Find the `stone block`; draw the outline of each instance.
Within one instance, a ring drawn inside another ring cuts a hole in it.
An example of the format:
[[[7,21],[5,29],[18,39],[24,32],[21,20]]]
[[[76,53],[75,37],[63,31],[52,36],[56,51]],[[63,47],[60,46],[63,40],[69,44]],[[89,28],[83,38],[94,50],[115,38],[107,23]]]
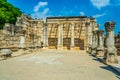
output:
[[[10,57],[12,55],[12,51],[9,49],[3,49],[0,51],[2,55],[3,54],[5,56]]]

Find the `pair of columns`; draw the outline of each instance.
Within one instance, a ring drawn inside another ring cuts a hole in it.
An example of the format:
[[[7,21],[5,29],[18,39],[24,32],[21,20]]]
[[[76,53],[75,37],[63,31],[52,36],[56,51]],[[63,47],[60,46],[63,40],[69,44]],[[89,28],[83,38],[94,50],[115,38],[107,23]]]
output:
[[[63,49],[63,29],[64,25],[62,23],[58,28],[58,42],[57,49]],[[75,45],[74,42],[74,28],[75,24],[72,23],[71,26],[71,46],[70,44],[71,48],[72,49],[73,49]]]
[[[20,41],[19,48],[23,49],[26,48],[25,41],[25,34],[21,34],[20,37]],[[34,34],[30,34],[30,43],[29,47],[31,48],[35,48],[34,39]],[[36,47],[40,48],[41,46],[41,38],[38,34],[37,38],[38,38]]]
[[[30,34],[30,46],[28,47],[32,48],[36,48],[34,47],[41,48],[42,47],[41,42],[41,36],[39,35],[37,35],[37,44],[35,46],[34,41],[34,37],[35,35],[34,34]]]

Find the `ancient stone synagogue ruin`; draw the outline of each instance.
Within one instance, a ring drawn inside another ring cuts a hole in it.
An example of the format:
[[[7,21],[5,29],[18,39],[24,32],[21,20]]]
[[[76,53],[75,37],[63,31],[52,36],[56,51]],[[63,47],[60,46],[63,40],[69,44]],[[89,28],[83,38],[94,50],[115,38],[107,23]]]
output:
[[[29,16],[30,15],[22,14],[21,17],[18,17],[15,25],[7,23],[6,23],[3,30],[0,30],[0,49],[8,48],[12,50],[13,51],[15,51],[19,49],[27,50],[28,49],[37,49],[41,48],[48,49],[70,50],[83,50],[96,56],[104,56],[104,58],[105,62],[116,63],[118,63],[117,58],[117,50],[114,43],[114,34],[115,22],[106,22],[105,24],[106,36],[104,36],[104,31],[102,30],[98,30],[99,28],[99,24],[97,24],[96,19],[92,17],[83,16],[79,16],[57,17],[47,17],[45,22],[43,19],[34,19]]]

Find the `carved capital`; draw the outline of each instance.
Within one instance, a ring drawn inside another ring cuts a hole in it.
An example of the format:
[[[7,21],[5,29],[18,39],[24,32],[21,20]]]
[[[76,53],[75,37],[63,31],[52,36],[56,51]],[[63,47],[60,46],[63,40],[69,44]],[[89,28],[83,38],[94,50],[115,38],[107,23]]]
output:
[[[21,35],[25,35],[26,34],[26,30],[21,30],[19,31]]]
[[[89,26],[90,24],[90,19],[87,19],[86,24],[86,26]]]
[[[35,35],[32,33],[29,34],[31,37]]]
[[[96,35],[97,34],[97,30],[95,30],[94,32],[93,30],[93,35]]]
[[[106,22],[104,25],[107,32],[112,31],[114,30],[115,26],[116,23],[114,22]]]
[[[104,30],[98,30],[97,33],[98,35],[102,36],[104,32]]]
[[[98,25],[95,27],[99,28],[100,24],[96,24]]]

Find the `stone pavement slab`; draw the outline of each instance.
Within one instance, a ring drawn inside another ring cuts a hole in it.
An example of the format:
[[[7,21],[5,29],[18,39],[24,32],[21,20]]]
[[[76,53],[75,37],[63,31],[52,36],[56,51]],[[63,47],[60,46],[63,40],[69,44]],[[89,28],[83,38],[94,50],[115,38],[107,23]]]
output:
[[[83,51],[68,51],[48,50],[44,50],[42,51],[34,52],[31,54],[25,55],[18,57],[5,60],[1,61],[0,62],[0,80],[120,80],[115,76],[120,76],[116,72],[107,66],[97,60],[97,58],[93,57],[85,52]]]

